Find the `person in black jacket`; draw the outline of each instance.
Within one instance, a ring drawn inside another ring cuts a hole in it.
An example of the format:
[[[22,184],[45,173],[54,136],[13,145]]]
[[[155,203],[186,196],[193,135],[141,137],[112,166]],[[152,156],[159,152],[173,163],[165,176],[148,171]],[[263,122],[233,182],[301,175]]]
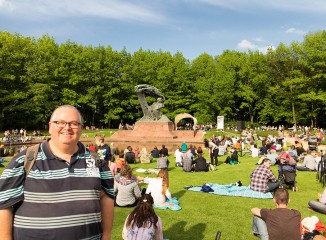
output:
[[[209,170],[208,165],[205,158],[203,156],[203,152],[201,148],[197,150],[197,154],[198,156],[193,162],[195,165],[195,172],[207,172]]]
[[[168,153],[168,149],[164,146],[166,145],[162,145],[162,149],[160,150],[159,154],[164,154],[164,156],[168,156],[169,154]]]
[[[151,152],[152,157],[155,158],[159,158],[159,154],[160,156],[158,148],[155,146],[153,150]]]
[[[136,163],[136,160],[134,152],[132,151],[132,147],[130,146],[127,147],[128,151],[128,152],[125,153],[125,160],[128,164],[135,163]]]

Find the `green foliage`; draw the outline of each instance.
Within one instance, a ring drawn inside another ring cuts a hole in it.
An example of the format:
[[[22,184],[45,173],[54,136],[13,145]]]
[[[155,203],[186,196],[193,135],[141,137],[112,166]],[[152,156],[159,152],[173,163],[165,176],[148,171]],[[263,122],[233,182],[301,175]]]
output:
[[[2,86],[0,90],[0,129],[20,128],[39,129],[46,125],[51,112],[57,105],[70,104],[77,106],[85,119],[86,124],[101,127],[117,128],[120,122],[133,123],[143,116],[134,88],[138,84],[149,84],[158,88],[166,98],[162,112],[172,120],[178,113],[189,113],[197,118],[199,124],[215,122],[217,116],[222,115],[229,121],[244,120],[252,124],[287,125],[299,125],[324,126],[326,122],[326,67],[326,30],[307,34],[302,43],[293,42],[288,46],[282,43],[275,49],[269,49],[267,54],[256,52],[242,52],[226,50],[220,55],[214,56],[204,53],[191,62],[179,52],[173,55],[169,52],[145,50],[141,49],[130,54],[126,50],[116,51],[109,46],[83,46],[70,41],[58,45],[48,34],[36,39],[0,31],[0,80]],[[149,97],[148,102],[150,103],[155,100]]]

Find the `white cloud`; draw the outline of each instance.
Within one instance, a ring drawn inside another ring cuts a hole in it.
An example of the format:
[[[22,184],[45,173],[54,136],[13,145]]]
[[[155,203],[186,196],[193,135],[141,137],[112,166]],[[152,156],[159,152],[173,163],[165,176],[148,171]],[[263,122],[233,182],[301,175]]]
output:
[[[0,10],[3,9],[11,10],[12,9],[12,5],[9,1],[5,0],[0,0]]]
[[[246,11],[251,8],[255,12],[257,7],[263,9],[278,10],[294,12],[326,12],[326,5],[324,0],[285,0],[287,1],[281,0],[263,0],[265,1],[259,0],[194,0],[192,1],[206,3],[212,5],[223,7],[234,10],[239,11]]]
[[[266,51],[271,48],[274,49],[276,48],[272,45],[263,46],[259,46],[245,39],[243,39],[237,44],[237,48],[241,50],[247,50],[258,51],[264,53],[264,54],[268,52]]]
[[[286,30],[285,33],[291,34],[291,33],[300,35],[304,35],[307,34],[303,31],[298,29],[292,28],[290,28]]]
[[[130,1],[130,3],[126,1],[110,0],[36,0],[17,0],[11,2],[11,10],[15,12],[17,16],[28,18],[39,19],[53,17],[51,18],[62,17],[81,17],[85,16],[116,19],[124,21],[136,21],[158,23],[166,21],[165,17],[160,13],[152,9],[148,5],[144,6],[137,2]],[[9,4],[9,2],[5,0],[0,0],[0,11],[5,12],[5,10],[10,10],[4,6]]]
[[[258,47],[258,46],[254,44],[247,40],[243,39],[242,41],[241,39],[241,42],[237,44],[237,47],[241,49],[257,49]]]
[[[264,39],[260,37],[257,37],[253,39],[254,41],[259,42],[264,42],[265,40]]]

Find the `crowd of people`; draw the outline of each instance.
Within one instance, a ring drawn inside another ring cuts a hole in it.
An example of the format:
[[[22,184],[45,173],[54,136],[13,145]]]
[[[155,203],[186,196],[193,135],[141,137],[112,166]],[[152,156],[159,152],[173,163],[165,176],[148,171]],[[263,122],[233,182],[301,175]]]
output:
[[[159,150],[156,145],[149,151],[145,148],[140,150],[129,145],[125,150],[118,152],[114,144],[107,145],[103,136],[95,136],[95,143],[86,148],[80,141],[82,122],[82,118],[75,106],[63,105],[54,110],[49,121],[50,138],[39,145],[34,164],[28,175],[24,166],[26,151],[23,151],[14,157],[2,174],[0,182],[0,192],[9,194],[2,194],[0,200],[0,239],[47,239],[48,235],[55,239],[110,239],[113,224],[114,206],[132,208],[125,220],[121,233],[123,239],[163,239],[163,224],[161,218],[155,213],[155,208],[164,207],[173,207],[174,199],[169,189],[169,149],[163,144]],[[299,211],[288,209],[289,194],[285,186],[289,185],[296,192],[295,179],[290,181],[291,176],[286,176],[286,172],[299,170],[306,171],[316,171],[317,167],[316,157],[309,150],[300,152],[300,146],[295,146],[288,149],[274,137],[264,139],[258,152],[259,164],[250,175],[250,189],[260,192],[274,192],[275,209],[267,209],[253,208],[253,233],[264,239],[301,239],[300,230],[301,215]],[[211,165],[219,166],[218,157],[230,154],[225,163],[239,164],[238,152],[242,150],[245,142],[257,149],[253,136],[247,135],[243,138],[231,137],[213,137],[204,143],[210,158],[205,160],[203,148],[182,141],[174,153],[176,167],[182,167],[183,171],[206,172]],[[131,166],[137,162],[150,162],[156,159],[158,172],[155,177],[135,177]],[[325,214],[326,190],[318,196],[318,201],[312,200],[308,203],[311,208]],[[279,164],[278,177],[271,170],[272,164]],[[68,223],[63,226],[62,222]]]

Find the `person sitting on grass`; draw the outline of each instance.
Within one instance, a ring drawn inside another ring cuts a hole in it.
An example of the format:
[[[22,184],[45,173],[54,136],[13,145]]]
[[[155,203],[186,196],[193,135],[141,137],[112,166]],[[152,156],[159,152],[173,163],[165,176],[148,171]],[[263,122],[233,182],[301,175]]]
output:
[[[271,163],[271,161],[267,158],[265,158],[260,166],[259,166],[252,172],[250,176],[251,180],[250,185],[250,189],[255,191],[264,192],[271,192],[277,188],[278,188],[279,184],[280,184],[277,179],[276,177],[270,169]]]
[[[121,169],[125,164],[126,166],[126,162],[124,156],[124,152],[122,152],[124,151],[120,152],[119,157],[116,162],[117,173],[119,173]]]
[[[312,153],[310,149],[309,151],[308,149],[307,154],[304,158],[304,160],[302,164],[301,165],[297,165],[297,170],[302,171],[316,171],[317,169],[317,165],[316,160],[314,156],[312,156]]]
[[[160,169],[168,169],[169,163],[169,161],[167,157],[162,153],[163,154],[159,154],[159,158],[157,160],[157,168]]]
[[[225,160],[224,164],[230,164],[232,165],[237,164],[239,163],[238,158],[238,153],[236,150],[230,155],[232,156],[227,156],[226,160]]]
[[[277,240],[300,240],[301,238],[300,228],[301,214],[299,211],[292,209],[288,209],[289,197],[289,192],[285,189],[280,188],[275,191],[273,201],[276,206],[276,209],[268,209],[252,208],[251,211],[254,216],[252,229],[254,234],[262,239]]]
[[[203,156],[203,152],[201,148],[197,150],[197,158],[193,161],[194,165],[194,168],[195,172],[205,172],[209,171],[208,165],[209,167],[209,165],[206,160]]]
[[[135,208],[127,217],[125,221],[122,233],[122,238],[125,240],[133,239],[131,240],[150,240],[154,239],[159,240],[163,240],[163,230],[162,222],[159,216],[155,212],[153,206],[154,200],[150,194],[144,194]]]
[[[157,177],[155,178],[150,179],[148,186],[146,190],[146,194],[151,194],[154,200],[154,204],[158,206],[170,205],[169,204],[166,200],[167,199],[171,201],[172,201],[172,197],[170,192],[169,189],[169,182],[168,171],[165,169],[161,169],[157,175]]]
[[[318,201],[314,200],[311,200],[308,202],[309,208],[313,210],[321,213],[326,214],[326,187],[322,194],[318,193]]]
[[[130,166],[128,165],[124,165],[121,169],[119,174],[116,175],[114,179],[115,179],[114,184],[114,190],[116,194],[115,204],[116,206],[125,207],[132,207],[136,206],[137,202],[137,201],[141,196],[141,192],[136,177],[132,177],[132,170]]]

